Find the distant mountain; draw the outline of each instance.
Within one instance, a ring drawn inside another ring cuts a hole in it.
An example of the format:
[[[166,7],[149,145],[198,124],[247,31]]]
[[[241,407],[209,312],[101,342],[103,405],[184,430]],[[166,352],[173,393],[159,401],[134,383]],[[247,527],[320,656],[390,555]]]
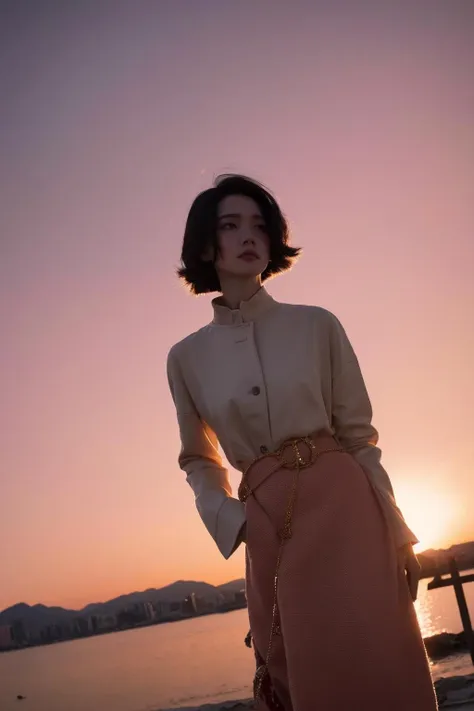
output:
[[[431,549],[417,555],[421,566],[421,573],[422,577],[432,577],[436,575],[443,575],[449,573],[449,558],[454,557],[460,570],[465,570],[470,568],[474,568],[474,541],[454,545],[447,549],[437,550]]]
[[[24,603],[16,604],[0,613],[0,625],[9,625],[18,620],[22,620],[29,625],[42,626],[64,622],[74,617],[113,614],[129,606],[142,602],[165,602],[172,603],[181,601],[193,593],[197,596],[208,601],[216,601],[220,594],[237,592],[244,588],[246,582],[242,579],[229,582],[220,586],[213,586],[205,582],[187,581],[178,581],[159,589],[149,589],[145,591],[126,594],[105,602],[92,603],[80,610],[71,610],[58,607],[49,607],[39,604],[31,606]]]
[[[178,602],[183,600],[192,593],[207,600],[213,600],[217,598],[219,592],[218,588],[204,582],[186,581],[178,581],[160,589],[151,589],[141,592],[136,592],[121,596],[104,603],[95,603],[87,605],[81,612],[81,614],[91,615],[92,614],[111,614],[127,606],[143,602]]]
[[[224,593],[232,593],[239,592],[243,589],[245,589],[245,579],[239,579],[228,582],[222,585],[217,588],[219,592]]]
[[[9,625],[17,620],[22,619],[25,623],[42,624],[53,624],[59,621],[64,621],[77,614],[77,612],[59,607],[49,607],[39,604],[32,606],[23,603],[19,603],[3,611],[0,615],[0,625]]]

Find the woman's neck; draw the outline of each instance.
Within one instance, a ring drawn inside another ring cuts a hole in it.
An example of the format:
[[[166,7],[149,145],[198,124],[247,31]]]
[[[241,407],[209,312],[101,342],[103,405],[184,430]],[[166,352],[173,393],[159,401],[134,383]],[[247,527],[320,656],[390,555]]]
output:
[[[262,286],[260,276],[249,279],[241,279],[233,277],[223,277],[221,274],[220,278],[222,294],[221,303],[231,309],[238,309],[241,302],[249,300]]]

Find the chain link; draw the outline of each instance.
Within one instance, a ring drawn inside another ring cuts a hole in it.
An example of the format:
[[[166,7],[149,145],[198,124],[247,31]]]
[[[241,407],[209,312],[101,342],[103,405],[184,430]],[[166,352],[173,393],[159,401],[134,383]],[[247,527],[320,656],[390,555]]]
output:
[[[273,474],[281,468],[293,470],[292,484],[290,494],[285,512],[284,525],[278,532],[280,543],[277,557],[273,591],[272,620],[269,643],[264,663],[257,668],[253,686],[255,701],[259,698],[263,683],[269,672],[269,666],[273,650],[274,636],[281,634],[278,604],[278,589],[279,575],[283,550],[286,542],[292,538],[293,533],[292,528],[293,518],[297,495],[300,471],[313,465],[321,455],[331,452],[339,452],[344,450],[340,445],[318,451],[310,436],[286,440],[277,451],[266,453],[255,458],[246,468],[243,474],[238,493],[239,499],[244,502],[253,494],[257,488]],[[256,487],[251,488],[248,482],[248,473],[260,460],[275,457],[277,461],[274,466],[259,483]],[[309,448],[309,457],[304,459],[298,446],[303,443]],[[284,452],[289,446],[292,450],[295,458],[290,460],[284,458]]]

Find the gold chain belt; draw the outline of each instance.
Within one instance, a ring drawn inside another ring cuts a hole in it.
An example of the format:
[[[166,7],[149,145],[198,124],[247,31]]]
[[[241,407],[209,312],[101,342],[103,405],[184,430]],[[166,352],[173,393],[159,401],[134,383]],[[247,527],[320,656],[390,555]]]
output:
[[[278,532],[280,543],[277,557],[274,581],[272,619],[269,644],[264,662],[257,669],[253,685],[255,701],[260,696],[262,685],[269,672],[269,665],[273,649],[274,636],[281,634],[279,621],[278,600],[277,595],[278,589],[279,573],[284,545],[292,536],[292,524],[300,471],[313,465],[322,454],[343,451],[343,447],[339,445],[334,437],[324,433],[289,439],[284,442],[278,450],[260,455],[253,460],[245,467],[239,487],[238,494],[240,501],[245,502],[267,478],[280,469],[288,469],[294,472],[287,506],[285,512],[284,525]],[[248,482],[248,473],[260,461],[268,458],[275,458],[275,465],[258,485],[252,489]],[[317,443],[325,441],[332,441],[334,446],[318,448]]]

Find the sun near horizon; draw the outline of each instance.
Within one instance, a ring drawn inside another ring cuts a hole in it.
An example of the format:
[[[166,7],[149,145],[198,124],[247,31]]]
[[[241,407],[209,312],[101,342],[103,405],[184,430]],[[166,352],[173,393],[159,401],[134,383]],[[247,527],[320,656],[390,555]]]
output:
[[[397,502],[408,524],[420,541],[415,547],[415,551],[419,553],[431,549],[441,549],[449,547],[454,541],[451,534],[457,511],[457,505],[454,498],[449,491],[430,487],[428,481],[417,480],[400,486],[397,492]]]

